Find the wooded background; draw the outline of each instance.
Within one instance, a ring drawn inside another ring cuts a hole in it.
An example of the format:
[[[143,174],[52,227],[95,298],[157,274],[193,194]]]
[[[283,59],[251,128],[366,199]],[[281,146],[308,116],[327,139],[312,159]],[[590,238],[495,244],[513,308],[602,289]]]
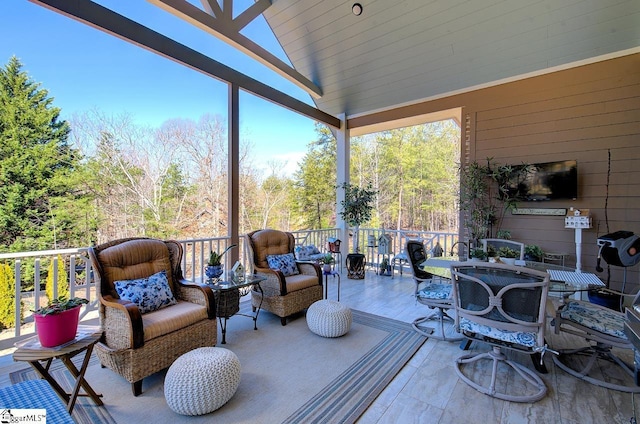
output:
[[[171,119],[156,129],[137,125],[131,115],[110,116],[96,109],[75,116],[67,122],[60,119],[60,112],[46,90],[32,80],[14,56],[0,72],[0,247],[4,252],[86,246],[122,237],[143,236],[181,239],[227,235],[227,122],[219,115],[203,115],[197,120]],[[460,129],[453,121],[446,121],[351,138],[351,182],[361,186],[371,183],[378,192],[375,211],[369,227],[456,232],[458,225],[458,206]],[[250,139],[242,137],[240,149],[240,233],[266,227],[288,230],[330,228],[335,226],[336,141],[327,127],[316,124],[317,139],[308,142],[306,154],[293,175],[283,175],[283,163],[270,163],[267,175],[258,173]]]

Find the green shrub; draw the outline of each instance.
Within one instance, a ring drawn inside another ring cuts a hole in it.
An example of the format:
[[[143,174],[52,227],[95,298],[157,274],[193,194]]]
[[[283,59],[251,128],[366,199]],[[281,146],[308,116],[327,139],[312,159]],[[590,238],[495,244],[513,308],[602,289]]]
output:
[[[15,282],[12,269],[8,264],[0,264],[0,329],[11,328],[15,326],[15,316],[14,312],[15,308]],[[21,310],[21,321],[22,319],[22,308]]]
[[[65,262],[59,254],[57,260],[58,265],[57,270],[58,283],[57,296],[54,295],[54,262],[53,258],[49,264],[46,281],[45,290],[47,297],[50,301],[57,297],[58,298],[64,297],[69,298],[69,292],[68,275],[66,269]]]

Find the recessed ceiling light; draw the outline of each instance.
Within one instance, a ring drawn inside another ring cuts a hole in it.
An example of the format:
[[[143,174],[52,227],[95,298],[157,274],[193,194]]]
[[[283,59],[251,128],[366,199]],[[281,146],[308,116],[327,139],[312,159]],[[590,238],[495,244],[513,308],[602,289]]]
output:
[[[361,4],[359,3],[354,3],[352,7],[352,11],[354,15],[359,16],[362,14],[363,10],[363,8]]]

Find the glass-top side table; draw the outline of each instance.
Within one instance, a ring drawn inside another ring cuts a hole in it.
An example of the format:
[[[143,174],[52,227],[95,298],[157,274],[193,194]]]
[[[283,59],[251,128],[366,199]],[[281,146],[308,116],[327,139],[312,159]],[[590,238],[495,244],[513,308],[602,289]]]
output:
[[[216,303],[216,315],[220,320],[220,324],[222,335],[222,344],[226,344],[226,338],[227,320],[236,314],[252,318],[254,322],[254,330],[257,330],[257,320],[261,307],[262,299],[254,314],[248,315],[239,313],[239,308],[240,298],[248,294],[254,289],[263,294],[260,284],[265,278],[253,275],[247,275],[242,278],[229,280],[209,279],[205,280],[206,285],[210,287],[214,292]]]

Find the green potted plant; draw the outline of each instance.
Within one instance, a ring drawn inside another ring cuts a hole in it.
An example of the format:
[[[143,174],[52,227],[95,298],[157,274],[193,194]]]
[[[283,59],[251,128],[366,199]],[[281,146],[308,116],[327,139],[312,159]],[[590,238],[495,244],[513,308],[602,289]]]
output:
[[[210,254],[209,259],[205,268],[205,273],[208,278],[219,278],[223,272],[221,262],[222,257],[232,248],[237,246],[236,244],[232,244],[225,249],[220,255],[215,251],[211,250]]]
[[[381,262],[379,266],[379,275],[391,276],[391,269],[389,261],[387,257],[384,257]]]
[[[325,253],[319,260],[319,262],[323,264],[323,272],[327,274],[331,272],[332,270],[332,266],[331,266],[334,262],[334,260],[333,256],[329,253]]]
[[[340,215],[342,219],[354,228],[354,252],[359,254],[359,226],[370,219],[374,206],[374,202],[377,195],[377,191],[373,190],[371,184],[364,188],[352,185],[348,183],[343,183],[340,187],[344,189],[345,195],[345,199],[341,202],[342,208]]]
[[[73,340],[76,336],[81,305],[89,303],[87,299],[75,297],[68,299],[65,297],[60,297],[55,299],[50,300],[47,305],[33,311],[36,329],[40,342],[43,347],[53,347],[58,346]]]
[[[514,249],[504,246],[499,248],[497,253],[499,257],[501,262],[511,265],[515,265],[515,261],[519,256],[519,252]]]
[[[544,254],[543,250],[538,246],[536,245],[525,245],[524,254],[524,259],[530,261],[541,262]]]
[[[348,273],[346,278],[357,279],[364,279],[365,256],[360,253],[359,242],[359,229],[360,225],[369,220],[371,216],[377,191],[373,190],[371,184],[364,188],[352,185],[348,183],[344,183],[338,187],[344,189],[345,198],[341,203],[342,209],[340,213],[341,218],[350,226],[354,227],[354,241],[353,248],[354,252],[348,254],[346,260]]]
[[[511,234],[509,230],[503,229],[499,229],[501,230],[497,231],[496,236],[498,239],[511,240]]]
[[[510,238],[509,231],[501,232],[501,224],[506,211],[515,209],[518,202],[523,200],[523,193],[521,189],[532,168],[530,164],[510,165],[497,165],[492,158],[486,158],[486,166],[475,161],[460,168],[461,183],[460,198],[460,208],[464,215],[464,222],[471,244],[478,245],[480,238],[491,238],[494,232],[504,238]]]
[[[487,252],[486,252],[481,248],[475,248],[471,250],[470,255],[471,258],[476,260],[485,261],[487,258]]]

